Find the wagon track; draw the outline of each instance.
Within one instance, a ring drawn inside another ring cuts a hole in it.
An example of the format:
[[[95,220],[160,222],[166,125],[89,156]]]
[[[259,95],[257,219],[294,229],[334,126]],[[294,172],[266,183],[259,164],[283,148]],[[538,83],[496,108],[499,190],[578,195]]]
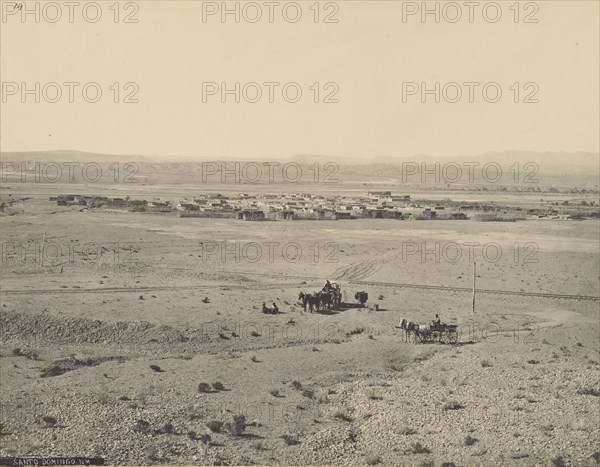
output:
[[[0,295],[56,294],[93,293],[149,292],[156,291],[183,290],[202,290],[212,287],[219,288],[223,286],[208,285],[170,286],[124,287],[90,288],[68,289],[39,289],[17,290],[0,290]],[[496,289],[476,289],[476,293],[481,294],[504,295],[558,299],[600,301],[600,296],[596,296],[561,294],[537,292],[526,292]],[[433,290],[449,292],[472,292],[472,288],[428,285],[424,284],[410,284],[390,282],[369,281],[348,279],[347,283],[377,286]],[[231,272],[219,271],[231,275],[256,276],[320,281],[326,281],[326,277],[306,276],[299,276],[251,272]],[[242,284],[226,284],[227,288],[256,288],[256,285]],[[290,283],[262,284],[263,288],[290,286]]]

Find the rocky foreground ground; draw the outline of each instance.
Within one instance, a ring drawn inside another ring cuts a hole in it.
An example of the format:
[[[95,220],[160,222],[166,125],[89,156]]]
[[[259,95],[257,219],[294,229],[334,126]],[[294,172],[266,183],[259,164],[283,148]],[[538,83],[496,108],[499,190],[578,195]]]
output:
[[[303,313],[297,304],[291,304],[277,317],[258,316],[249,328],[247,322],[192,327],[144,322],[97,320],[62,316],[49,312],[21,312],[4,303],[2,316],[2,381],[2,423],[2,456],[85,456],[105,458],[108,464],[184,464],[239,465],[261,464],[416,465],[594,465],[600,462],[599,394],[598,313],[594,302],[504,298],[501,305],[507,310],[520,308],[524,312],[495,315],[496,327],[468,330],[467,314],[457,312],[456,321],[464,323],[459,345],[404,343],[390,310],[349,309],[337,315]],[[383,303],[406,302],[405,298],[396,296]],[[481,324],[493,315],[483,312]],[[446,296],[446,303],[463,298]],[[530,325],[518,327],[525,317]]]

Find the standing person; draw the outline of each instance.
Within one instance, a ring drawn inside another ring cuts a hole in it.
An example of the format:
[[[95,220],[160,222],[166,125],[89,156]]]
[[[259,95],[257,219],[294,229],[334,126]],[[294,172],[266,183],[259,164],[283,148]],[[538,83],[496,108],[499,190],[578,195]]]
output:
[[[277,303],[273,302],[273,309],[272,309],[275,314],[279,313],[279,309],[276,304]]]

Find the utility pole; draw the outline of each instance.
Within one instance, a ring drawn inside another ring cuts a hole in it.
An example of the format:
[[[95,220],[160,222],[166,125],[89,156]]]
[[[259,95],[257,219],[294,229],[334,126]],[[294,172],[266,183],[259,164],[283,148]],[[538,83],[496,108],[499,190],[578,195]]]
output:
[[[44,251],[45,241],[46,231],[43,232],[43,233],[41,249],[40,254],[40,266],[43,266],[44,255]]]
[[[473,283],[472,302],[472,313],[475,313],[475,297],[476,277],[476,262],[474,262],[473,265]]]

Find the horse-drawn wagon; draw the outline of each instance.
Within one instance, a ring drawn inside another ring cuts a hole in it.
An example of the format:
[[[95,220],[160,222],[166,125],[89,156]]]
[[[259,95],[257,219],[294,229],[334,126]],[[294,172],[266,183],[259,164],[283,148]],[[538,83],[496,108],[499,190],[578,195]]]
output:
[[[322,290],[312,293],[305,293],[304,291],[300,292],[298,298],[302,304],[305,312],[308,305],[311,314],[314,310],[318,311],[335,308],[339,307],[342,303],[342,294],[340,285],[336,283],[330,283],[328,280]]]
[[[429,326],[429,329],[420,329],[416,332],[415,336],[419,339],[421,343],[427,343],[434,342],[454,344],[458,342],[458,325],[440,323],[442,324],[433,324]]]
[[[456,344],[459,340],[458,324],[449,324],[437,322],[433,322],[433,324],[420,324],[409,322],[403,318],[399,327],[403,331],[406,341],[410,341],[412,335],[415,343],[417,343],[417,339],[422,343],[430,343],[434,342]]]

